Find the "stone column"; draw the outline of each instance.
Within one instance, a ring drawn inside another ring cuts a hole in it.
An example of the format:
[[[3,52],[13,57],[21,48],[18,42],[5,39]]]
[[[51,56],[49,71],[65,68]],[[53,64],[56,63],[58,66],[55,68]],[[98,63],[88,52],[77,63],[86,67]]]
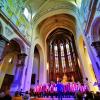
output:
[[[33,52],[34,48],[35,47],[31,48],[27,59],[27,66],[25,72],[25,76],[24,85],[24,89],[22,90],[26,91],[30,90],[31,82],[32,71],[33,65],[33,58],[34,56]]]
[[[22,76],[19,89],[22,89],[24,92],[24,84],[26,76],[26,72],[28,60],[28,55],[25,60],[24,65],[22,69],[22,73],[20,74],[22,74],[21,78]]]
[[[14,90],[14,92],[21,89],[19,89],[21,79],[21,75],[22,71],[21,68],[18,68],[16,67],[14,78],[13,82],[11,86],[10,91],[13,92]]]
[[[7,42],[6,38],[1,35],[0,36],[0,89],[2,85],[2,84],[6,71],[7,67],[4,65],[7,65],[3,62],[7,59],[3,59],[3,55],[6,44],[7,46],[8,40]],[[5,70],[2,71],[2,67],[5,66]]]
[[[78,56],[76,47],[74,37],[72,37],[73,52],[74,56],[72,57],[76,60],[74,61],[75,65],[74,63],[75,71],[76,81],[80,80],[82,83],[83,78],[81,73],[80,70],[78,62]]]
[[[7,46],[8,41],[1,35],[0,36],[0,62],[3,58],[3,54],[6,44]]]
[[[23,91],[23,86],[24,82],[23,84],[24,80],[24,76],[26,67],[25,66],[25,62],[26,54],[24,53],[20,54],[18,54],[17,60],[15,73],[14,80],[11,87],[10,91],[14,91],[21,90],[22,89]]]
[[[99,59],[100,61],[100,41],[95,41],[97,42],[92,42],[92,44],[91,44],[94,48],[96,50],[97,56]]]
[[[96,77],[98,82],[97,83],[99,84],[97,84],[99,88],[100,91],[100,65],[96,60],[92,60],[94,61],[94,63],[92,62],[94,66],[96,63],[96,67],[92,66],[95,68],[93,68],[95,72]],[[93,46],[97,55],[98,61],[100,61],[100,41],[94,41],[96,42],[92,42],[91,46]],[[99,75],[98,73],[99,71]]]

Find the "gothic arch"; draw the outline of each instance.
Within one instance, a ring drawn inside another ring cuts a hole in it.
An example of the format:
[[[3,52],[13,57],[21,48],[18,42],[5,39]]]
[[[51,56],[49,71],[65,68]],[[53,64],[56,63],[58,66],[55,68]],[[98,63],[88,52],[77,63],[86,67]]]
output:
[[[13,40],[15,41],[19,44],[21,51],[21,53],[26,53],[26,48],[24,43],[21,39],[17,38],[14,38],[9,41]]]
[[[68,30],[72,32],[70,33],[73,33],[75,36],[76,30],[75,26],[76,24],[76,18],[74,16],[67,14],[58,14],[47,18],[40,23],[37,28],[38,32],[37,33],[43,34],[44,38],[46,37],[47,38],[50,33],[54,30],[58,28],[63,28]]]
[[[61,28],[57,28],[59,29],[56,29],[52,32],[49,35],[46,42],[47,42],[47,60],[49,64],[49,81],[57,81],[57,78],[61,78],[59,79],[62,80],[64,75],[67,75],[68,79],[67,81],[72,81],[72,77],[75,76],[73,80],[74,81],[81,81],[82,77],[81,76],[80,70],[78,66],[79,66],[77,62],[77,60],[73,60],[73,59],[77,59],[78,57],[76,53],[77,51],[76,52],[76,47],[74,43],[75,43],[74,41],[74,37],[72,33],[68,30]],[[67,71],[72,69],[75,70],[76,68],[76,66],[78,70],[76,72],[74,71],[75,72],[72,71],[68,72],[70,71]],[[75,74],[76,73],[78,74]]]
[[[21,51],[20,44],[16,41],[13,39],[12,39],[8,42],[10,43],[6,43],[8,44],[6,45],[4,50],[3,53],[3,58],[2,62],[0,66],[0,70],[3,74],[3,76],[1,80],[1,84],[0,85],[1,89],[5,89],[3,90],[7,89],[5,88],[6,86],[8,90],[9,89],[11,88],[16,75],[17,67],[16,63],[17,65],[17,58],[18,60],[17,55],[21,53]],[[5,78],[6,76],[7,78],[8,79]],[[8,80],[8,84],[7,82]]]
[[[94,21],[92,25],[91,32],[91,37],[93,42],[98,41],[100,41],[100,17],[97,17]]]
[[[74,32],[69,29],[68,27],[62,26],[58,26],[54,28],[49,31],[46,36],[45,41],[46,41],[49,35],[55,30],[60,28],[70,31],[70,33],[74,35]]]
[[[46,9],[45,8],[41,9],[41,14],[40,12],[38,13],[37,14],[34,19],[34,24],[37,26],[40,22],[41,24],[41,20],[42,21],[48,17],[50,17],[57,14],[68,14],[74,16],[76,18],[77,18],[76,13],[74,11],[78,9],[74,4],[70,2],[65,2],[67,3],[63,2],[61,3],[60,1],[61,5],[60,3],[59,6],[55,4],[51,7]],[[52,1],[48,2],[51,3],[51,2]],[[61,10],[62,9],[64,10]],[[67,10],[66,11],[66,9],[67,9]],[[41,17],[41,18],[40,19],[40,17]]]
[[[39,59],[38,64],[39,71],[38,76],[39,74],[38,78],[38,82],[39,84],[45,82],[43,80],[44,74],[44,69],[45,71],[44,64],[44,57],[42,47],[38,44],[37,43],[34,47],[34,52],[36,47],[37,49],[39,54],[37,55],[39,56],[38,61]],[[33,70],[35,70],[34,67],[34,60],[33,63]],[[43,73],[41,73],[42,71]],[[35,57],[34,58],[35,60]]]

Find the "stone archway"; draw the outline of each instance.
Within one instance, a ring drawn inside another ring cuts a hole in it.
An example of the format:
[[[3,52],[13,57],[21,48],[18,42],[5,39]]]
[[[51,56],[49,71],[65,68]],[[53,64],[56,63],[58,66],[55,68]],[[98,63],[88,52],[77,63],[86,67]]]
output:
[[[26,53],[26,48],[24,43],[21,39],[17,38],[13,38],[13,40],[17,42],[19,45],[21,49],[21,53]]]
[[[33,64],[32,77],[31,83],[34,84],[38,84],[39,80],[39,76],[40,72],[39,74],[40,70],[40,55],[38,50],[36,46],[35,45],[34,54],[34,59]]]
[[[92,25],[91,32],[91,37],[93,42],[100,41],[100,17],[99,17],[95,19]]]
[[[17,54],[21,52],[21,50],[19,44],[13,40],[11,40],[5,47],[4,51],[3,52],[3,58],[2,63],[0,67],[1,69],[2,74],[3,72],[3,77],[1,79],[1,86],[2,84],[1,89],[5,90],[6,89],[10,89],[10,88],[14,78],[15,72],[14,67],[15,69],[15,63],[17,58]],[[11,80],[12,80],[12,82],[6,82],[10,80]]]
[[[94,83],[97,82],[93,68],[90,58],[88,52],[84,39],[82,35],[79,37],[79,43],[78,41],[79,45],[78,43],[79,47],[79,50],[82,62],[84,71],[86,77],[84,83],[85,81],[88,85],[90,90],[93,91],[98,91],[98,87],[94,87]]]
[[[0,77],[0,86],[2,90],[9,89],[11,88],[13,83],[14,83],[15,79],[18,79],[19,73],[20,72],[22,72],[21,68],[19,68],[17,67],[18,55],[22,53],[20,52],[24,52],[25,50],[24,44],[21,44],[24,42],[19,42],[22,40],[18,41],[20,40],[16,38],[17,39],[13,38],[15,39],[11,39],[7,45],[6,45],[4,50],[3,53],[3,58],[2,63],[0,67],[0,71],[2,72],[2,77]],[[18,82],[15,84],[17,85],[20,83]],[[21,78],[21,73],[20,76]]]
[[[44,77],[45,79],[44,72],[45,74],[44,69],[45,69],[44,66],[44,57],[42,49],[39,44],[36,44],[34,51],[34,55],[33,68],[32,72],[33,76],[34,77],[35,74],[35,81],[34,84],[39,84],[44,83]],[[32,82],[34,80],[30,81]],[[33,80],[34,78],[32,78]]]
[[[92,25],[91,32],[91,36],[92,42],[91,46],[92,45],[96,51],[97,55],[99,58],[100,60],[100,17],[99,17],[95,19]]]

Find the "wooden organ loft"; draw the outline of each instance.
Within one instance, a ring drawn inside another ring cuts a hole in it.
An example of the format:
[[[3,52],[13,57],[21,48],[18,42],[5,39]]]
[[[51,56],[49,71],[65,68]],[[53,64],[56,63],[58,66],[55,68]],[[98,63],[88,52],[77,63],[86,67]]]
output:
[[[55,30],[48,36],[47,40],[47,44],[48,50],[47,48],[48,53],[48,57],[47,60],[48,58],[49,68],[49,78],[48,80],[49,82],[52,81],[56,82],[57,80],[57,79],[61,81],[63,78],[63,76],[66,76],[67,77],[67,81],[73,81],[77,82],[78,81],[82,82],[82,76],[79,68],[78,61],[78,57],[75,45],[74,37],[72,33],[71,35],[71,32],[65,29],[62,29],[60,28]]]

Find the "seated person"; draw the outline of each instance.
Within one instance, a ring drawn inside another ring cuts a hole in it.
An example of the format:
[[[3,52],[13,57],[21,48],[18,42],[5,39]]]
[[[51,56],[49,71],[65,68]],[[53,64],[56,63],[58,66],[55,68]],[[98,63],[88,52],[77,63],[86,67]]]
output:
[[[29,91],[26,91],[24,96],[23,97],[24,100],[30,100],[30,96],[28,92]]]
[[[23,100],[22,97],[21,95],[20,97],[18,90],[17,92],[16,90],[15,95],[12,99],[13,100]]]

